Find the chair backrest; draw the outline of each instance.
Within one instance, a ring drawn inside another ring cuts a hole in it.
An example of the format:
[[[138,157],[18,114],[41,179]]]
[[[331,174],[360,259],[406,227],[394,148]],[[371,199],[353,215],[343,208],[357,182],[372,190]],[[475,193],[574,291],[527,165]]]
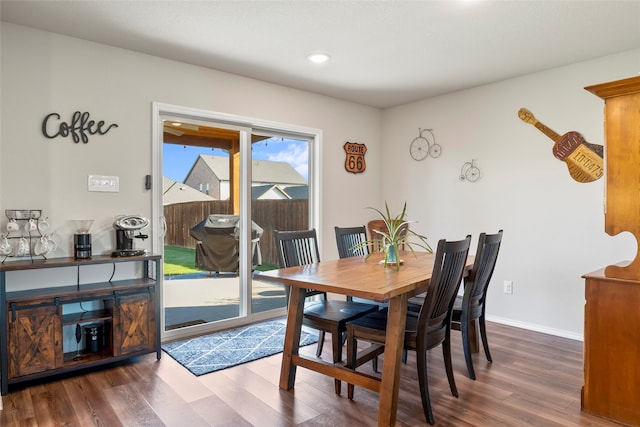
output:
[[[367,241],[366,229],[365,226],[347,227],[340,227],[336,226],[335,229],[336,240],[338,252],[340,258],[345,258],[357,256],[365,256],[369,254],[369,249],[367,245],[360,246],[356,248],[354,246],[361,245]]]
[[[288,231],[282,231],[274,230],[278,259],[279,267],[283,268],[311,264],[320,262],[319,252],[316,232],[315,228],[310,230]],[[326,295],[325,292],[307,289],[306,296],[321,295]],[[289,291],[287,291],[285,294],[288,306]]]
[[[370,252],[377,252],[382,250],[380,242],[381,236],[375,231],[381,231],[388,234],[388,228],[384,220],[372,220],[367,223],[367,228],[368,236],[369,240],[373,242]],[[402,229],[405,234],[408,229],[408,224],[402,225]],[[401,245],[400,249],[404,251],[404,245]]]
[[[485,232],[480,234],[473,267],[469,275],[464,278],[465,288],[462,306],[469,314],[469,319],[475,319],[482,315],[488,287],[490,281],[495,267],[503,235],[503,230],[499,230],[499,233],[487,235]]]
[[[313,229],[309,230],[289,231],[282,231],[274,230],[276,243],[279,267],[282,268],[310,264],[320,262],[316,231]]]
[[[440,344],[448,334],[453,306],[463,275],[472,236],[468,235],[464,240],[456,241],[447,241],[443,239],[438,242],[432,274],[425,299],[420,311],[418,321],[418,340],[425,339],[426,350]]]

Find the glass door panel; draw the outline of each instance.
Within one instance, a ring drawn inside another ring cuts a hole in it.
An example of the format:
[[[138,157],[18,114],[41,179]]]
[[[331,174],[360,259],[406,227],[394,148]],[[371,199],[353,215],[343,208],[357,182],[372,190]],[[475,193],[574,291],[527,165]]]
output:
[[[309,157],[309,140],[297,139],[254,133],[252,137],[252,186],[251,190],[252,219],[262,230],[262,236],[259,241],[261,264],[255,268],[262,270],[278,268],[277,254],[273,234],[273,230],[285,230],[308,229],[309,219],[309,187],[308,183]],[[252,280],[251,310],[253,314],[286,308],[286,302],[283,285]]]
[[[238,153],[240,131],[210,126],[182,119],[164,121],[163,170],[163,209],[167,227],[164,239],[164,303],[165,331],[240,317],[240,297],[238,228],[239,206],[234,206],[233,196],[233,156]]]

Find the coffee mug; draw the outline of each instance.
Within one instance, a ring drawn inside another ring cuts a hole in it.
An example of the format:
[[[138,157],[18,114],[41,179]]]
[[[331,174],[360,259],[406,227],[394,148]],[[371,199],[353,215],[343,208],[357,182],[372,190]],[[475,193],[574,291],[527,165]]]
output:
[[[47,244],[46,251],[44,252],[49,253],[54,252],[57,248],[57,244],[52,238],[52,236],[44,236],[42,237],[46,237]]]
[[[7,230],[7,231],[12,232],[17,231],[19,230],[19,226],[15,219],[10,219],[6,226]]]
[[[2,235],[1,237],[0,235],[0,254],[7,255],[8,255],[12,252],[12,248],[10,243],[6,235]]]
[[[39,221],[38,220],[37,226],[38,230],[42,233],[45,233],[49,228],[49,224],[47,220],[49,218],[46,218]]]
[[[34,249],[34,254],[40,256],[38,255],[42,255],[46,253],[48,249],[48,240],[46,236],[43,236],[35,242]]]
[[[25,223],[25,227],[24,228],[26,232],[34,232],[38,230],[38,225],[36,220],[34,219],[29,219],[29,221]]]
[[[22,237],[19,241],[17,253],[17,256],[28,256],[30,253],[30,245],[29,241],[26,237]]]
[[[34,254],[38,256],[53,252],[57,249],[57,243],[50,237],[52,236],[44,235],[38,239],[34,246]]]

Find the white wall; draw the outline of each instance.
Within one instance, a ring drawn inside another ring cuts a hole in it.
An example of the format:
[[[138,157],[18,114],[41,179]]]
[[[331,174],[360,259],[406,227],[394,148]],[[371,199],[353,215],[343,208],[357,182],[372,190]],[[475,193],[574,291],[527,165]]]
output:
[[[492,319],[576,338],[582,337],[583,324],[584,287],[581,275],[635,256],[635,239],[628,234],[615,237],[604,234],[604,178],[592,183],[577,183],[568,174],[566,165],[552,156],[553,141],[531,125],[519,120],[517,113],[521,107],[529,109],[537,119],[561,135],[572,130],[580,132],[589,143],[604,144],[603,101],[582,88],[591,85],[634,76],[640,71],[640,50],[538,73],[385,110],[383,120],[383,196],[398,209],[407,200],[410,218],[420,221],[413,227],[426,234],[434,244],[440,238],[456,239],[472,233],[474,252],[478,233],[504,229],[504,241],[490,290],[487,312]],[[410,159],[408,147],[420,128],[434,128],[436,140],[442,147],[442,157],[417,162]],[[459,181],[462,164],[475,158],[482,173],[480,180],[474,183]],[[503,294],[503,280],[513,280],[513,295]]]
[[[322,235],[325,258],[337,257],[333,225],[363,223],[370,217],[364,206],[377,205],[380,200],[380,127],[382,111],[377,109],[173,61],[23,27],[3,22],[1,28],[1,76],[0,209],[43,209],[50,220],[60,247],[55,256],[72,255],[73,218],[94,218],[96,222],[92,228],[94,253],[110,252],[115,246],[112,225],[115,215],[137,213],[149,216],[151,212],[151,192],[144,189],[144,176],[151,173],[151,106],[153,101],[324,130],[322,145],[324,188],[322,212],[325,227]],[[48,113],[57,112],[68,122],[73,111],[90,111],[92,119],[119,124],[104,136],[92,135],[88,144],[74,144],[70,138],[46,139],[40,131],[41,122]],[[345,171],[343,146],[346,141],[365,143],[369,149],[367,156],[368,168],[364,174],[354,175]],[[86,191],[88,174],[120,176],[120,193],[95,193]]]

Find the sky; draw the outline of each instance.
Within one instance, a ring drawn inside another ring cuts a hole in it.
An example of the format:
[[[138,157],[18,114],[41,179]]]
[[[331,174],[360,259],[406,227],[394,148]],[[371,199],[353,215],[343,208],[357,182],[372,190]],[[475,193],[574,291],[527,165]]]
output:
[[[252,156],[253,160],[264,160],[289,162],[308,182],[308,142],[283,138],[270,138],[253,144]],[[220,156],[227,156],[228,154],[225,150],[169,144],[163,144],[163,175],[166,177],[178,182],[183,182],[196,159],[201,154]]]

